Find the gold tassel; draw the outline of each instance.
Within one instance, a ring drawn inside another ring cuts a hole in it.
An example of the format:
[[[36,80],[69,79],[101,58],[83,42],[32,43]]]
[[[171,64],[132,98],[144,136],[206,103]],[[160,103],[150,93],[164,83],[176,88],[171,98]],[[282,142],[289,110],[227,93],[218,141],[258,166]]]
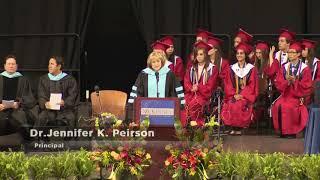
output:
[[[239,80],[237,75],[235,75],[236,85],[236,95],[240,94],[239,93]]]

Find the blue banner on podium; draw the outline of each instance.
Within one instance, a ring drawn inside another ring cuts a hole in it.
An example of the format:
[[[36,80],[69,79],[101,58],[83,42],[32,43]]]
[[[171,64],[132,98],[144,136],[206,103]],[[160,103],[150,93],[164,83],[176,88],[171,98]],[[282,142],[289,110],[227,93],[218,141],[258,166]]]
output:
[[[136,123],[140,123],[146,116],[149,116],[150,120],[150,126],[173,126],[175,118],[178,118],[179,112],[179,107],[178,98],[145,98],[141,97],[143,98],[137,98],[135,107]]]

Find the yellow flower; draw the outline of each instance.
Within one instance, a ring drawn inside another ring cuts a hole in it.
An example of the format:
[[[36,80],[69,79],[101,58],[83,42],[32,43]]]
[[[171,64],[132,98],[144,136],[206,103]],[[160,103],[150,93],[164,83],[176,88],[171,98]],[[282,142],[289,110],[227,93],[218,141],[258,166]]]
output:
[[[167,166],[171,165],[170,164],[170,163],[167,159],[165,162],[166,167]]]
[[[137,175],[137,171],[135,167],[130,167],[130,171],[132,175]]]
[[[148,152],[146,155],[146,159],[151,159],[151,156]]]
[[[197,126],[197,122],[195,121],[190,121],[190,125],[193,126]]]
[[[117,120],[115,124],[115,126],[120,126],[122,124],[122,120]]]
[[[196,172],[194,168],[191,168],[189,174],[190,176],[194,176]]]
[[[120,155],[117,153],[113,151],[112,150],[111,155],[115,160],[120,160]]]
[[[204,153],[208,153],[209,149],[208,151],[208,148],[204,148],[203,151]]]
[[[173,145],[169,144],[165,146],[165,150],[169,151],[172,147],[172,146]]]

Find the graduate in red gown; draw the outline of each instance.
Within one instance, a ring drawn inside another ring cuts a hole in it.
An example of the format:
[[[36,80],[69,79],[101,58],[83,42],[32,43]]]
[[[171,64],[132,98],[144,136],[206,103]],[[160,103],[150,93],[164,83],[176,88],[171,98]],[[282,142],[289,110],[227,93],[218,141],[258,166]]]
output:
[[[256,87],[257,71],[253,64],[248,63],[248,54],[252,51],[252,47],[250,45],[243,43],[239,43],[236,49],[236,57],[238,62],[230,66],[225,82],[225,96],[224,103],[221,114],[224,125],[231,126],[232,130],[230,133],[232,135],[241,135],[241,129],[249,126],[252,120],[253,110],[253,105],[255,102],[257,96]]]
[[[248,44],[252,44],[251,43],[253,39],[253,36],[246,31],[241,28],[240,27],[234,39],[234,47],[236,51],[236,48],[240,42]],[[250,52],[248,56],[249,58],[249,62],[253,64],[254,56],[254,52],[252,52],[254,51]],[[232,57],[234,57],[233,55]]]
[[[288,30],[286,29],[280,29],[280,34],[278,40],[278,45],[279,51],[277,51],[274,55],[275,49],[275,48],[273,45],[270,49],[269,59],[269,66],[266,67],[265,72],[269,78],[273,81],[275,78],[277,73],[281,67],[282,66],[287,63],[288,57],[287,51],[288,51],[290,44],[295,38],[295,34],[297,33]]]
[[[165,57],[166,55],[166,51],[170,46],[158,40],[156,41],[155,42],[151,44],[151,47],[153,52],[157,52],[162,53]]]
[[[315,56],[316,41],[314,41],[306,39],[302,39],[302,44],[304,47],[304,49],[302,51],[302,58],[304,63],[308,65],[311,70],[312,79],[313,83],[313,87],[314,87],[315,83],[315,82],[320,80],[320,60],[316,57]],[[315,89],[313,88],[312,95],[307,97],[306,98],[305,104],[307,105],[311,104],[313,98],[314,90]]]
[[[268,87],[271,82],[270,81],[265,74],[264,70],[268,64],[269,58],[269,44],[263,41],[258,41],[256,44],[255,49],[254,64],[252,64],[256,67],[257,71],[257,77],[258,75],[257,82],[258,86],[256,86],[256,90],[258,95],[255,106],[254,115],[254,120],[256,121],[260,121],[264,119],[264,114],[267,114],[267,112],[269,104],[267,104],[268,100],[269,87]]]
[[[301,52],[302,50],[301,43],[296,42],[291,44],[288,51],[287,51],[290,62],[286,63],[277,74],[275,81],[275,84],[277,88],[281,93],[280,97],[276,100],[272,108],[272,114],[274,127],[276,131],[280,131],[281,138],[282,137],[294,138],[296,134],[303,130],[306,125],[308,118],[308,113],[307,108],[304,104],[304,98],[309,95],[310,95],[312,88],[311,70],[306,64],[302,62],[301,57]]]
[[[182,81],[184,77],[184,69],[183,60],[178,56],[174,54],[174,38],[171,36],[166,36],[159,40],[163,43],[168,45],[170,47],[166,49],[166,54],[168,61],[166,61],[166,64],[174,74],[175,74],[179,81]]]
[[[210,57],[210,62],[216,66],[218,70],[219,84],[220,85],[222,84],[224,79],[226,75],[226,70],[228,69],[230,65],[228,60],[222,57],[223,56],[221,47],[223,42],[224,41],[220,39],[215,37],[209,37],[208,39],[208,43],[212,48],[213,49],[209,50],[208,54]]]
[[[187,71],[184,78],[185,97],[186,103],[186,108],[187,116],[189,120],[195,120],[200,125],[205,122],[204,111],[204,106],[208,103],[212,93],[216,88],[216,82],[218,74],[217,70],[214,65],[210,63],[209,57],[207,53],[212,48],[208,44],[200,40],[199,42],[195,44],[195,55],[194,53],[195,60],[191,67]]]
[[[210,32],[206,30],[202,29],[198,28],[200,29],[197,29],[196,37],[196,41],[195,43],[202,41],[206,43],[207,43],[208,39],[209,36],[213,36],[213,33]],[[188,58],[187,63],[186,69],[188,69],[192,66],[192,62],[194,59],[194,49],[193,49]]]

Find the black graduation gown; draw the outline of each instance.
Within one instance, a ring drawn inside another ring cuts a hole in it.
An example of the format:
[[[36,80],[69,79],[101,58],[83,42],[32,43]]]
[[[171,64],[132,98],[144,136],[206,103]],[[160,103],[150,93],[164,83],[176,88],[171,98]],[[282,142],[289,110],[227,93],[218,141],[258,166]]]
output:
[[[44,74],[46,75],[41,76],[39,81],[38,88],[38,101],[41,111],[39,118],[39,122],[35,125],[40,127],[48,125],[48,122],[58,125],[54,122],[60,123],[64,123],[61,125],[68,125],[69,127],[73,127],[75,122],[75,109],[79,104],[79,92],[76,80],[70,75],[67,75],[58,81],[53,81],[49,79],[48,74]],[[49,101],[51,93],[62,93],[62,98],[64,101],[64,105],[59,111],[53,110],[46,110],[45,103]]]
[[[15,96],[14,99],[9,100],[14,100],[19,103],[19,109],[7,109],[0,112],[0,127],[6,129],[9,124],[10,128],[14,128],[13,131],[18,129],[22,126],[29,126],[33,124],[37,120],[38,116],[38,109],[36,106],[36,101],[32,93],[31,87],[29,82],[26,78],[22,76],[11,79],[0,75],[0,104],[2,101],[4,96],[8,96],[8,91],[17,91],[9,94],[9,96]],[[10,80],[14,80],[13,81],[17,80],[17,84],[12,87],[4,87],[5,82]],[[4,88],[10,88],[9,90]],[[10,99],[5,99],[8,100]]]
[[[128,120],[132,120],[133,116],[133,111],[134,99],[137,97],[148,97],[148,74],[143,71],[141,71],[138,76],[133,87],[132,86],[132,91],[131,91],[127,106],[127,115],[126,119]],[[183,109],[185,104],[183,88],[181,84],[172,71],[169,71],[166,76],[165,91],[165,97],[178,97],[180,101],[180,105],[181,109]]]

